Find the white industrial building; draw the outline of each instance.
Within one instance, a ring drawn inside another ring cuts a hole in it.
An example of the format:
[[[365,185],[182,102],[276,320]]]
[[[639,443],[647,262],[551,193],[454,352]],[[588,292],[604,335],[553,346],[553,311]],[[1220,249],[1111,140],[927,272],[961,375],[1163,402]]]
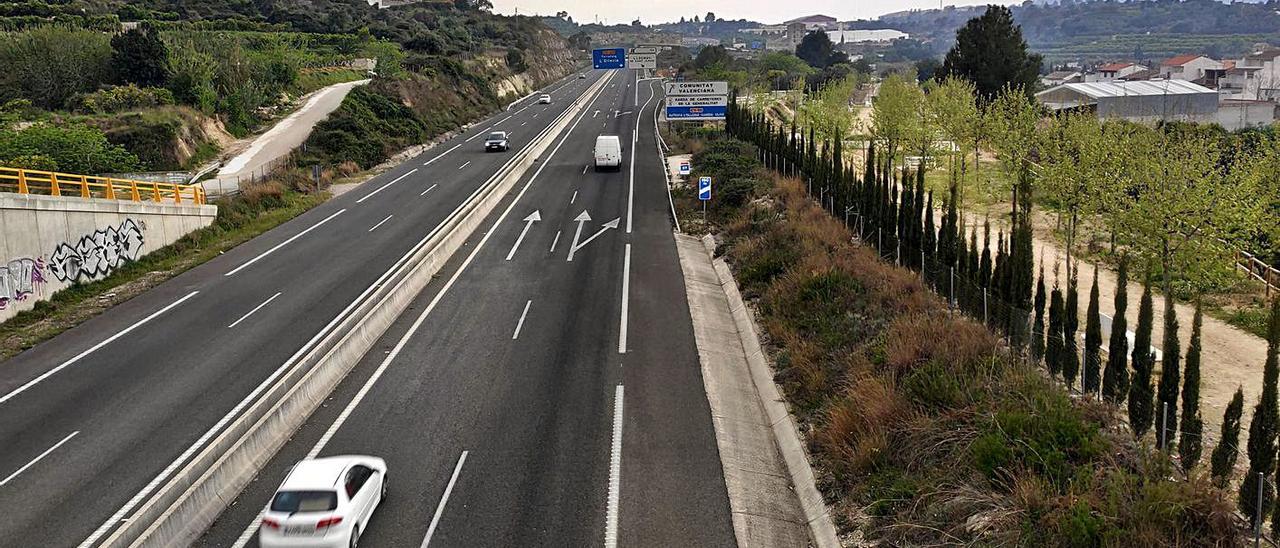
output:
[[[1218,91],[1184,80],[1154,80],[1146,81],[1092,82],[1063,84],[1036,94],[1037,101],[1054,110],[1077,109],[1093,112],[1100,118],[1120,119],[1151,124],[1158,121],[1182,121],[1219,124],[1226,129],[1231,130],[1271,124],[1275,117],[1274,104],[1251,101],[1220,101]]]

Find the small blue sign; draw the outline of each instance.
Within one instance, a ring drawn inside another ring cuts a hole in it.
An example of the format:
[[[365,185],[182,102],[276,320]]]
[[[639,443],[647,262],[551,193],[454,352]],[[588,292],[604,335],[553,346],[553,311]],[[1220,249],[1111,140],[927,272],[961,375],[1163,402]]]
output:
[[[679,175],[689,175],[691,171],[690,163],[686,162],[682,162],[679,166]]]
[[[711,197],[712,180],[711,177],[700,177],[698,189],[698,199],[702,201],[709,201]]]
[[[726,118],[727,112],[727,106],[666,106],[666,118],[673,120],[722,120]]]
[[[750,45],[750,49],[755,50],[759,50],[764,48],[764,45],[762,41],[752,41]]]
[[[625,48],[606,48],[602,49],[593,49],[593,65],[595,69],[621,69],[626,68],[626,52]]]

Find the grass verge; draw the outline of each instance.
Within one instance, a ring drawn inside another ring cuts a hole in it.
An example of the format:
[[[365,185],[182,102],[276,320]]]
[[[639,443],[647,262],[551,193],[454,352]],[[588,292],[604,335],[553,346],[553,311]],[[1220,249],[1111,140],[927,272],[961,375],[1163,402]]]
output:
[[[886,545],[1217,546],[1239,544],[1245,535],[1228,494],[1212,486],[1202,472],[1183,477],[1167,456],[1133,439],[1110,406],[1074,398],[1040,370],[1008,353],[994,334],[980,324],[948,312],[946,305],[923,285],[915,273],[881,262],[873,250],[854,243],[851,233],[808,198],[800,182],[773,177],[761,170],[750,145],[729,139],[699,143],[692,176],[706,175],[748,189],[739,199],[718,201],[707,221],[722,235],[719,252],[730,261],[745,296],[754,304],[780,384],[804,432],[822,490],[844,534],[860,531],[866,539]],[[697,216],[682,199],[683,214]]]
[[[90,283],[74,285],[56,293],[48,300],[38,302],[33,309],[25,311],[0,324],[0,362],[83,322],[194,267],[295,217],[325,201],[328,194],[305,194],[286,189],[281,183],[270,181],[249,189],[237,196],[216,201],[219,208],[216,220],[210,226],[193,232],[174,242],[120,268],[105,278]]]

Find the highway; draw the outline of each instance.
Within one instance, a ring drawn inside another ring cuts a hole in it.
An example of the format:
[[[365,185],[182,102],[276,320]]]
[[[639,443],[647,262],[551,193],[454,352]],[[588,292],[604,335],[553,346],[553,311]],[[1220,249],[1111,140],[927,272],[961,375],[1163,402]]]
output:
[[[533,105],[533,98],[475,125],[469,131],[366,183],[359,190],[337,198],[237,248],[0,365],[0,505],[0,546],[94,546],[145,499],[149,492],[220,430],[291,358],[375,280],[465,200],[513,154],[485,154],[478,139],[493,126],[510,131],[516,149],[545,127],[598,77],[622,81],[621,74],[601,74],[582,81],[574,75],[547,88],[556,100],[550,105]]]
[[[252,546],[259,513],[292,463],[309,455],[375,454],[388,461],[391,494],[362,536],[362,545],[376,546],[735,546],[724,484],[671,229],[668,199],[653,133],[656,81],[642,81],[636,94],[634,75],[626,74],[597,96],[537,170],[528,176],[439,277],[339,387],[324,408],[317,412],[201,539],[201,546]],[[594,139],[601,134],[620,135],[628,160],[620,171],[598,173],[591,167]]]

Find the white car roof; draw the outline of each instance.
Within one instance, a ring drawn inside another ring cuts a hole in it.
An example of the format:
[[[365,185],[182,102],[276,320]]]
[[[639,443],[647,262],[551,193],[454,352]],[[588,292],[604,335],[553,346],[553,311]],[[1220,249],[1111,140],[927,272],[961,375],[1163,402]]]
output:
[[[353,456],[334,456],[300,461],[294,466],[279,490],[335,490],[341,483],[343,472],[352,465],[363,463],[366,459],[361,457]]]

